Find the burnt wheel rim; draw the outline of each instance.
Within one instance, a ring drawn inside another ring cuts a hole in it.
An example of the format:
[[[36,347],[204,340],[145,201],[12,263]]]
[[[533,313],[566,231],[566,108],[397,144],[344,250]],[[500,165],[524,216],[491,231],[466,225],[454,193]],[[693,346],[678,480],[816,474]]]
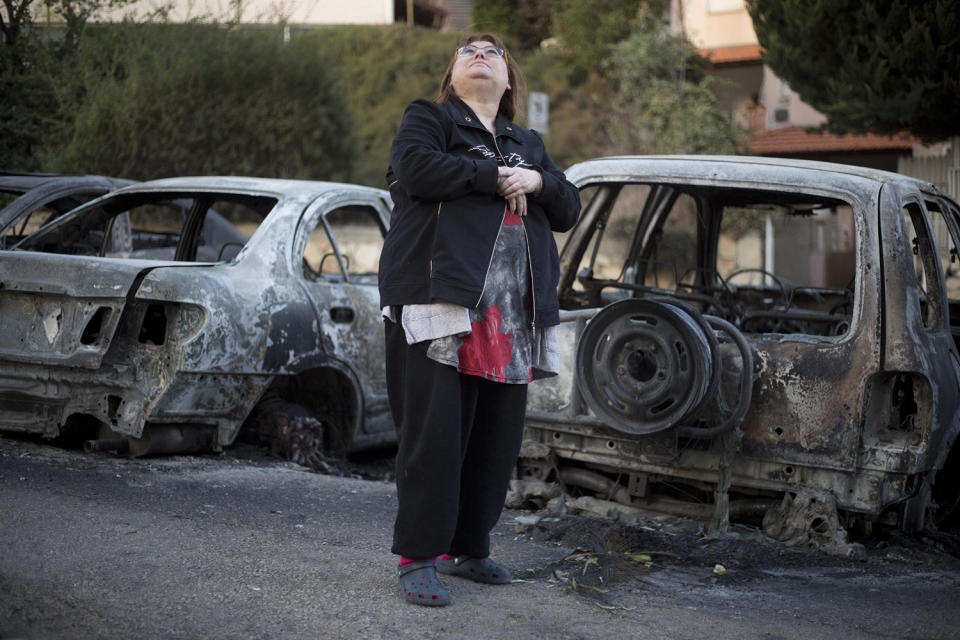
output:
[[[588,405],[599,418],[616,430],[632,434],[655,433],[677,425],[701,406],[713,381],[712,333],[708,336],[699,320],[680,307],[661,301],[634,299],[614,303],[601,310],[586,326],[577,349],[578,386]]]

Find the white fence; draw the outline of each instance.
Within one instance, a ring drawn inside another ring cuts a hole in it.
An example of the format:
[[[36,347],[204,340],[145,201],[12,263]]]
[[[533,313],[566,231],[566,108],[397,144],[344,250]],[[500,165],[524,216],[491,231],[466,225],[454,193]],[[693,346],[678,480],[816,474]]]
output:
[[[960,200],[960,137],[952,137],[952,149],[944,157],[900,157],[898,161],[898,169],[899,173],[931,182],[946,192],[955,200]]]
[[[947,192],[956,200],[960,191],[960,168],[952,166],[952,157],[950,155],[943,157],[921,158],[901,157],[898,161],[898,169],[899,173],[931,182],[941,189]]]

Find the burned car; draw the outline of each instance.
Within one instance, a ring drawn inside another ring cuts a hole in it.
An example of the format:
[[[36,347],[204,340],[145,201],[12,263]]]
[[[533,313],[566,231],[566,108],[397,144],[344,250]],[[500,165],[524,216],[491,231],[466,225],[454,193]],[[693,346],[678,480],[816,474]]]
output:
[[[307,462],[321,444],[349,452],[394,441],[395,435],[387,408],[377,287],[377,261],[391,206],[386,191],[346,184],[242,178],[175,178],[137,184],[92,201],[19,241],[11,250],[0,252],[0,329],[5,338],[0,348],[0,429],[55,436],[81,431],[90,449],[123,449],[134,455],[218,449],[233,443],[245,421],[256,431],[278,438],[292,458]]]
[[[133,183],[134,181],[95,175],[69,175],[0,172],[0,249],[8,248],[31,233],[65,213],[82,204],[119,188]]]
[[[819,162],[740,157],[619,157],[587,161],[569,168],[567,177],[581,188],[584,210],[561,251],[561,329],[564,363],[561,375],[530,387],[526,439],[519,470],[521,482],[555,482],[574,495],[711,519],[751,519],[781,536],[843,533],[844,527],[871,527],[877,520],[915,531],[935,509],[941,516],[957,502],[956,456],[949,458],[960,427],[960,285],[958,205],[932,185],[897,174]]]

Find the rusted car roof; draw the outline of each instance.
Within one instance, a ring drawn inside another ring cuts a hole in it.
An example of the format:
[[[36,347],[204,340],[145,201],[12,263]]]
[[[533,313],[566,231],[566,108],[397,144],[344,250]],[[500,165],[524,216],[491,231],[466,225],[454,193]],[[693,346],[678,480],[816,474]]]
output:
[[[856,192],[862,189],[871,191],[885,182],[916,184],[926,191],[939,191],[932,183],[901,174],[865,167],[810,160],[751,156],[672,155],[668,156],[612,156],[588,160],[572,166],[566,172],[568,179],[579,184],[591,177],[604,176],[613,180],[620,176],[632,179],[655,180],[659,177],[677,177],[700,181],[718,179],[775,185],[779,176],[788,185],[817,184]]]

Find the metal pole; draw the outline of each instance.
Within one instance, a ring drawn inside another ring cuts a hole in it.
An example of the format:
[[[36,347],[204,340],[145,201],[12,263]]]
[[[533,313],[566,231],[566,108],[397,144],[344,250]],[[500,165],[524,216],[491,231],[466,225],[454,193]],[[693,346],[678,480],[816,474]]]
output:
[[[679,0],[678,5],[678,15],[680,27],[681,43],[681,54],[679,78],[679,110],[681,133],[681,153],[687,153],[686,138],[685,97],[685,78],[686,56],[686,39],[684,7],[684,0]]]

